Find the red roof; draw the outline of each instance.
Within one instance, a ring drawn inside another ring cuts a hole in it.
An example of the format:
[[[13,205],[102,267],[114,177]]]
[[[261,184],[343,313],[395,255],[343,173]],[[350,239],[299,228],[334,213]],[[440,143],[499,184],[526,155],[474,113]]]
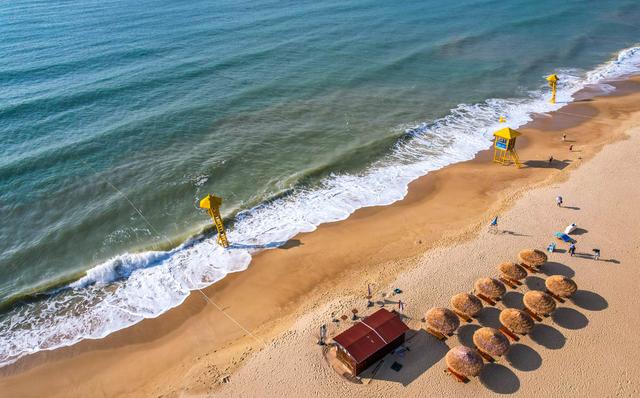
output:
[[[409,330],[396,314],[390,312],[385,309],[381,309],[376,312],[335,337],[332,339],[345,349],[359,364],[375,353]]]

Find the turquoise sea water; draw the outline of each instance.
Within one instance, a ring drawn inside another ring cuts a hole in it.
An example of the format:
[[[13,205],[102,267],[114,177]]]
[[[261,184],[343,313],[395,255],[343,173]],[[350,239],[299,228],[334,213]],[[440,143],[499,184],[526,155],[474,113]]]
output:
[[[561,99],[568,102],[575,91],[588,84],[598,84],[637,71],[640,54],[640,3],[634,0],[592,1],[408,1],[403,3],[364,1],[197,1],[187,2],[151,1],[20,1],[0,3],[0,313],[0,365],[29,353],[102,336],[179,305],[192,289],[213,283],[228,273],[248,267],[253,251],[276,246],[299,232],[312,230],[320,223],[342,219],[359,207],[391,203],[403,197],[408,182],[436,168],[469,158],[488,145],[488,134],[502,114],[515,126],[526,122],[531,112],[552,110],[545,100],[544,75],[561,72]],[[222,196],[235,247],[223,253],[209,238],[193,238],[210,222],[195,204],[209,191]]]

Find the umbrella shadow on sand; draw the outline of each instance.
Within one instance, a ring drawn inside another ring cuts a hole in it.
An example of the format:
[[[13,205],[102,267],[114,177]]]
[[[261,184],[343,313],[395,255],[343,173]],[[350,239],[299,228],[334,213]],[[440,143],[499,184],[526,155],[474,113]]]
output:
[[[548,276],[555,275],[561,275],[566,277],[571,278],[575,276],[575,272],[569,267],[563,264],[556,262],[548,262],[540,269],[544,274]]]
[[[606,299],[597,293],[585,290],[577,290],[572,296],[570,300],[577,306],[583,309],[591,311],[600,311],[608,308],[608,303]]]
[[[538,369],[542,363],[542,357],[534,349],[529,346],[524,344],[517,343],[512,345],[506,355],[506,359],[512,367],[520,371],[532,371]]]
[[[518,391],[520,387],[520,381],[516,374],[506,366],[496,363],[489,363],[484,365],[479,377],[481,384],[493,392],[500,394],[512,394]]]

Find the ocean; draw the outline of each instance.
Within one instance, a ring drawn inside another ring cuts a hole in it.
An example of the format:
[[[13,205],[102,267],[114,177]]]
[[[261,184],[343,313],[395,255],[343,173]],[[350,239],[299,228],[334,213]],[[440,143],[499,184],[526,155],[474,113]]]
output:
[[[514,129],[530,120],[532,113],[552,111],[571,101],[577,91],[587,86],[604,91],[613,90],[607,82],[638,72],[640,68],[640,4],[637,0],[585,1],[491,1],[487,0],[378,2],[370,1],[128,1],[20,1],[0,2],[0,367],[29,354],[99,338],[180,305],[191,292],[250,266],[252,253],[278,247],[298,233],[313,231],[320,224],[344,219],[361,207],[390,204],[403,198],[411,181],[443,166],[469,159],[487,147],[502,115]],[[226,251],[216,245],[207,215],[197,207],[198,200],[210,192],[220,196],[232,246]],[[551,105],[544,77],[557,72],[561,79],[557,104]]]

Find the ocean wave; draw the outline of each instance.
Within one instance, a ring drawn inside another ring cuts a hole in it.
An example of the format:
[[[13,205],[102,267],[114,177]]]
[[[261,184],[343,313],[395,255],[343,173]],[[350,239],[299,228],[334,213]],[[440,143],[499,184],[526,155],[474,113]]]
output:
[[[604,92],[612,88],[607,82],[638,72],[640,68],[640,46],[620,51],[615,59],[589,72],[561,71],[558,104],[549,104],[547,88],[529,92],[527,98],[489,99],[481,103],[459,105],[443,118],[407,128],[390,153],[359,174],[330,174],[315,189],[299,188],[238,214],[228,232],[229,241],[236,243],[227,250],[220,248],[213,237],[192,239],[171,250],[123,254],[91,269],[83,277],[44,299],[15,307],[0,322],[0,366],[7,365],[28,354],[74,344],[84,339],[97,339],[146,319],[153,318],[182,303],[194,289],[204,288],[220,280],[230,273],[246,270],[255,251],[277,247],[298,234],[315,230],[320,224],[343,220],[359,208],[392,204],[405,196],[410,182],[423,175],[451,164],[472,159],[477,152],[491,146],[491,132],[500,127],[498,117],[505,116],[509,126],[515,128],[530,121],[533,113],[549,112],[558,109],[571,100],[575,93],[588,85],[597,84]]]

